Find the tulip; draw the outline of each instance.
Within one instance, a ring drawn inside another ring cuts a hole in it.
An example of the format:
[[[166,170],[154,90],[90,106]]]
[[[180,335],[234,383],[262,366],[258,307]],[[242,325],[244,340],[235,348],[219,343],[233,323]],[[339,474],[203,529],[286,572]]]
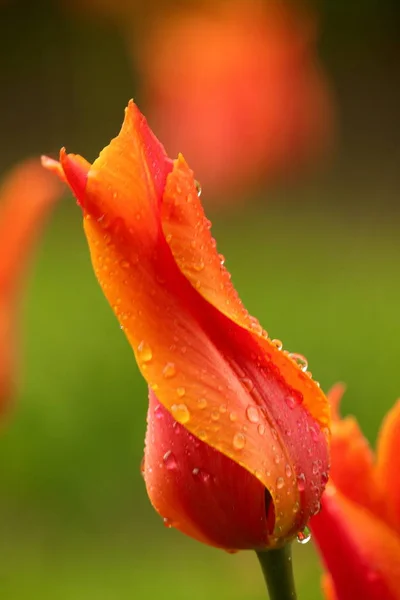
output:
[[[142,71],[143,84],[148,110],[169,151],[182,150],[203,184],[214,193],[214,202],[245,196],[236,192],[259,182],[293,174],[320,161],[331,150],[334,133],[334,105],[328,81],[316,54],[317,29],[315,16],[291,3],[280,1],[232,0],[228,2],[213,2],[212,7],[206,4],[195,4],[167,15],[158,14],[139,47],[136,41],[132,53]]]
[[[332,391],[330,395],[333,407],[331,458],[331,478],[322,499],[322,511],[311,520],[312,530],[329,575],[324,576],[323,585],[328,600],[352,600],[359,598],[366,600],[400,600],[400,484],[398,460],[400,433],[400,400],[385,417],[379,433],[376,456],[372,451],[353,417],[339,418],[338,405],[344,389],[339,384]]]
[[[31,159],[22,163],[9,173],[4,180],[0,192],[0,240],[1,248],[0,271],[0,413],[4,412],[15,390],[15,373],[17,329],[17,311],[21,296],[21,285],[26,266],[31,256],[33,247],[44,220],[60,193],[60,185],[41,168],[39,161]]]
[[[68,183],[83,211],[84,225],[94,269],[100,284],[134,351],[139,368],[149,386],[148,424],[143,472],[150,501],[166,523],[202,542],[228,550],[276,548],[291,540],[319,508],[319,500],[328,477],[328,446],[330,411],[326,397],[311,377],[304,358],[284,351],[280,342],[271,340],[255,318],[250,316],[242,304],[219,255],[200,201],[195,179],[183,157],[171,161],[132,101],[126,110],[124,123],[119,134],[91,165],[81,157],[61,151],[60,163],[44,158],[44,164]]]

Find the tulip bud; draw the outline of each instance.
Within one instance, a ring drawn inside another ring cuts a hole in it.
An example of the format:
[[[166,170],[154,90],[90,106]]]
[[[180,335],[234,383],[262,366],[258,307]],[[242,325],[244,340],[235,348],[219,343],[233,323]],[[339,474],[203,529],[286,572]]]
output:
[[[328,460],[329,406],[324,395],[307,371],[305,358],[284,351],[281,344],[270,339],[257,320],[249,315],[241,302],[219,255],[199,198],[193,174],[181,155],[172,163],[136,106],[130,102],[121,131],[91,166],[79,157],[61,152],[60,164],[46,163],[68,181],[83,211],[85,231],[96,276],[134,351],[138,365],[150,388],[150,401],[144,470],[147,488],[153,504],[167,522],[199,540],[228,549],[276,547],[282,545],[306,525],[311,515],[319,510],[319,500],[327,480]]]

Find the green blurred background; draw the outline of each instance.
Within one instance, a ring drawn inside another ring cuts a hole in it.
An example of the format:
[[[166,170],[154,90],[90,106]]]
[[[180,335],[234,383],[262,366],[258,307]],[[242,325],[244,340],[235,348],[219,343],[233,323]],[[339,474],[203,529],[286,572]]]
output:
[[[146,392],[131,351],[94,279],[75,203],[67,194],[55,211],[40,244],[24,303],[20,390],[0,441],[0,595],[5,599],[109,600],[135,598],[264,599],[264,584],[254,556],[248,552],[232,556],[202,546],[165,527],[148,502],[139,469],[145,432]],[[219,248],[249,311],[258,316],[271,335],[283,339],[286,348],[306,354],[312,372],[326,390],[338,379],[348,385],[342,411],[355,413],[370,440],[374,442],[384,414],[400,394],[399,352],[400,262],[399,160],[400,154],[399,8],[396,1],[371,1],[361,4],[323,0],[314,5],[321,18],[319,53],[333,86],[338,116],[338,132],[335,153],[324,169],[291,182],[264,186],[237,205],[208,209]],[[119,129],[126,100],[140,97],[140,80],[134,76],[121,34],[111,20],[92,18],[63,10],[59,2],[8,1],[0,4],[0,169],[2,173],[27,155],[56,152],[61,144],[92,159]],[[294,549],[300,600],[321,599],[318,574],[322,571],[311,543]]]

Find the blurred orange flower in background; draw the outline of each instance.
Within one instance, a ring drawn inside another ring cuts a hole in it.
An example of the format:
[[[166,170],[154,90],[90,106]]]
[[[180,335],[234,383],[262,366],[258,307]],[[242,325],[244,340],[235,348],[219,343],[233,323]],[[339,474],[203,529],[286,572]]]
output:
[[[183,151],[202,183],[213,193],[241,190],[251,183],[295,171],[318,159],[330,147],[333,131],[333,108],[329,87],[316,57],[316,24],[313,16],[281,2],[261,2],[257,0],[221,2],[171,14],[154,22],[139,51],[139,65],[142,70],[149,118],[171,154]]]
[[[182,4],[177,10],[170,1],[150,3],[145,9],[141,3],[104,0],[86,0],[75,4],[76,8],[115,19],[124,36],[136,70],[140,73],[141,96],[154,128],[171,155],[183,152],[209,195],[219,202],[243,193],[250,185],[296,174],[326,157],[332,147],[335,127],[334,104],[330,87],[317,55],[317,19],[313,13],[297,4],[275,0],[264,2],[260,0],[219,0]]]
[[[172,163],[135,105],[130,102],[120,133],[91,165],[81,157],[61,152],[60,163],[44,158],[44,164],[69,184],[83,211],[85,229],[95,273],[104,292],[132,346],[140,369],[149,386],[149,405],[144,466],[144,476],[151,501],[166,523],[203,542],[226,549],[265,548],[280,545],[295,536],[319,509],[319,500],[328,478],[328,445],[330,413],[326,397],[311,377],[304,358],[283,350],[280,342],[271,340],[255,318],[251,317],[242,304],[218,253],[199,199],[193,174],[181,155]]]
[[[33,250],[34,243],[51,208],[61,193],[61,186],[41,168],[40,160],[30,159],[16,167],[5,177],[0,192],[0,245],[1,249],[0,268],[0,413],[4,410],[14,392],[15,367],[18,326],[17,312],[20,304],[22,280]]]
[[[312,530],[326,567],[330,574],[324,577],[324,586],[328,600],[353,600],[358,597],[367,600],[400,600],[400,474],[399,463],[400,441],[400,400],[385,418],[379,434],[376,455],[372,452],[354,417],[339,418],[338,407],[344,386],[338,385],[330,393],[333,410],[331,454],[331,478],[323,496],[321,512],[311,520]]]

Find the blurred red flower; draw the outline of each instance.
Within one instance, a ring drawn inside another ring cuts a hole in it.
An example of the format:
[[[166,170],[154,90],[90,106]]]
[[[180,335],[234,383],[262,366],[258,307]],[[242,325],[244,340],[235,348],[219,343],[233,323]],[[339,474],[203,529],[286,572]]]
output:
[[[31,257],[34,244],[47,214],[61,192],[61,186],[42,169],[39,160],[30,159],[22,163],[7,174],[0,190],[0,245],[1,249],[0,268],[0,412],[3,412],[14,391],[15,360],[18,324],[17,313],[21,297],[21,285],[27,263]]]
[[[135,105],[130,102],[120,133],[91,165],[81,157],[61,151],[60,164],[45,158],[43,163],[69,184],[83,211],[85,231],[95,272],[101,286],[133,348],[138,365],[149,386],[148,424],[143,474],[151,501],[166,523],[203,542],[226,549],[263,548],[277,546],[292,538],[319,508],[319,500],[328,477],[329,406],[325,396],[311,377],[304,358],[282,350],[282,345],[271,340],[258,322],[244,308],[221,261],[198,195],[193,174],[181,156],[172,163]]]
[[[179,10],[152,22],[139,47],[132,47],[134,55],[138,54],[138,66],[142,73],[148,112],[157,132],[172,155],[182,150],[208,192],[233,192],[259,180],[291,173],[326,154],[333,137],[333,104],[328,82],[317,60],[316,41],[316,22],[312,15],[279,1],[263,2],[256,0],[217,2]],[[136,43],[132,37],[131,46]]]
[[[322,499],[322,511],[311,520],[312,530],[329,575],[325,576],[323,583],[328,600],[400,600],[400,474],[399,463],[400,437],[400,400],[386,416],[379,434],[376,455],[372,452],[354,417],[339,418],[338,407],[344,388],[338,384],[330,393],[333,409],[331,456],[331,478]]]

